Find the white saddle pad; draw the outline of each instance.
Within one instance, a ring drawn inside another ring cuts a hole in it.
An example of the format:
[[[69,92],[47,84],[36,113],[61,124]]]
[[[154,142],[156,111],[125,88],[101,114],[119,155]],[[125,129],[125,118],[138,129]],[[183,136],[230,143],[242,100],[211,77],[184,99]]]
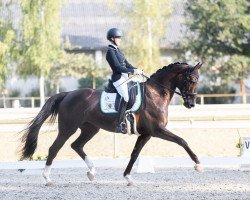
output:
[[[104,91],[103,91],[101,95],[100,102],[100,107],[102,112],[105,113],[117,113],[117,111],[115,109],[115,102],[117,94],[118,93],[108,93]],[[139,84],[137,81],[137,85],[138,91],[136,97],[135,103],[134,104],[130,110],[132,112],[136,112],[140,107],[142,102],[141,91],[140,86],[139,88]]]

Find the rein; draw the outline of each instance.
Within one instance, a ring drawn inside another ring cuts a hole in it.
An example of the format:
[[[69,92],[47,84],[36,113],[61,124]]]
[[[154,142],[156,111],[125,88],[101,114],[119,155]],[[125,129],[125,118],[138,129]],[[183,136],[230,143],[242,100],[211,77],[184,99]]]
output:
[[[124,81],[116,87],[114,85],[115,90],[116,89],[120,86],[127,82],[129,82],[129,80],[133,78],[135,75],[128,77],[128,79]],[[113,88],[111,91],[115,91]]]
[[[196,93],[188,93],[186,88],[185,89],[184,91],[179,92],[172,89],[161,84],[157,81],[156,81],[153,79],[143,74],[141,74],[142,77],[147,79],[153,82],[159,86],[170,91],[171,91],[176,94],[182,97],[184,100],[185,101],[191,96],[195,96],[198,94]],[[188,66],[188,69],[186,73],[187,76],[186,77],[183,84],[187,85],[185,87],[188,87],[189,85],[189,81],[191,73],[192,66]],[[116,87],[114,88],[116,88],[133,78],[136,75],[132,75],[134,76],[131,76],[126,80],[120,84]],[[145,96],[145,84],[143,84],[143,92]],[[188,84],[185,84],[186,83]]]
[[[149,80],[150,80],[160,86],[173,92],[177,94],[182,97],[183,95],[181,93],[171,89],[172,88],[169,88],[159,83],[153,79],[143,74],[142,75],[142,76],[148,79]]]

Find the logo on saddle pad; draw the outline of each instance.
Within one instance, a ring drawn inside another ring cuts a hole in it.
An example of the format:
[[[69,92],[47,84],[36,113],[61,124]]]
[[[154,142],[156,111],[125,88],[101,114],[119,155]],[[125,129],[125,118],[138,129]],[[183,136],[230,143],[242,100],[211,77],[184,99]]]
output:
[[[103,113],[117,113],[119,102],[120,104],[121,96],[116,93],[110,93],[103,91],[101,95],[100,102],[100,108]],[[130,87],[129,97],[130,95],[128,106],[129,104],[131,108],[128,110],[131,112],[136,112],[140,107],[142,102],[142,98],[140,86],[139,82],[137,82],[131,89]],[[132,101],[132,105],[131,103]]]

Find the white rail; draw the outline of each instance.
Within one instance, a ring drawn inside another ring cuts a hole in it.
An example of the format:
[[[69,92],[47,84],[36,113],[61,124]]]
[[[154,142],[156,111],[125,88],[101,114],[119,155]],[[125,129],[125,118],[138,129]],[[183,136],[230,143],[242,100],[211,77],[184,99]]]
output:
[[[188,109],[183,106],[177,106],[173,105],[169,106],[169,122],[167,127],[171,129],[196,128],[233,128],[237,129],[244,128],[250,128],[250,104],[223,104],[219,105],[196,105],[196,108]],[[29,122],[36,116],[40,109],[41,108],[21,108],[17,109],[11,108],[4,109],[0,109],[0,120],[1,132],[18,131],[22,130],[28,122]],[[53,129],[57,126],[55,126],[51,128]]]
[[[16,107],[29,107],[33,108],[41,106],[40,105],[40,97],[0,97],[0,106],[9,108]],[[244,93],[246,94],[239,93],[237,94],[198,94],[197,97],[200,100],[200,104],[204,105],[205,103],[206,98],[218,98],[216,99],[223,98],[230,98],[234,97],[235,98],[239,98],[239,101],[244,104],[249,103],[250,103],[249,101],[250,93]],[[179,97],[174,95],[172,102],[174,105],[179,104]],[[46,99],[50,98],[48,97],[44,98]]]

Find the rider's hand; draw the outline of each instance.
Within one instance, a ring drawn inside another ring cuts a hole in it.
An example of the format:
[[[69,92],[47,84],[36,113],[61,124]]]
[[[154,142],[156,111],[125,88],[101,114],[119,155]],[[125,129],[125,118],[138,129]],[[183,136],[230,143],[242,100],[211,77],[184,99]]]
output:
[[[139,75],[143,75],[145,73],[140,69],[134,69],[134,73]]]

